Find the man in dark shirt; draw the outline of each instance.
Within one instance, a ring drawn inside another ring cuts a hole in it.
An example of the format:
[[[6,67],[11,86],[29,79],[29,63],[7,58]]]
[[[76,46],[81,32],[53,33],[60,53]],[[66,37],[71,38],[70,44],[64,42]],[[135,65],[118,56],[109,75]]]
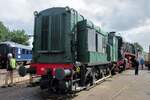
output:
[[[139,63],[136,57],[135,57],[133,61],[133,65],[135,69],[135,75],[138,75],[139,65]]]

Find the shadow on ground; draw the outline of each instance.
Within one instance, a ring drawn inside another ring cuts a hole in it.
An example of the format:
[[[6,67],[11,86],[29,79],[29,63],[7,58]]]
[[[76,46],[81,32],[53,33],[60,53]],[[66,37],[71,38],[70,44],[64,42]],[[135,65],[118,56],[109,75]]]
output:
[[[72,94],[63,94],[62,95],[60,94],[61,95],[57,94],[50,93],[50,92],[46,90],[47,91],[41,91],[39,94],[43,100],[70,100],[76,97],[77,96],[78,96],[76,93]]]

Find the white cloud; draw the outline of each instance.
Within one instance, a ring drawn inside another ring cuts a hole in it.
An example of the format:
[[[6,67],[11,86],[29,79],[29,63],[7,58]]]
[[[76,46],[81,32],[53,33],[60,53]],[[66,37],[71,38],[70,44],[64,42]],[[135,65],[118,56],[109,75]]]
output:
[[[130,30],[123,32],[127,34],[122,35],[125,37],[126,41],[135,42],[139,42],[140,45],[142,45],[146,52],[147,51],[149,50],[150,40],[149,33],[150,35],[150,21],[146,21],[146,24],[142,26],[137,27]]]
[[[33,22],[34,18],[33,13],[35,11],[40,11],[44,9],[46,9],[52,7],[63,6],[68,6],[72,7],[76,9],[81,9],[79,8],[84,7],[84,3],[82,1],[78,0],[2,0],[0,4],[0,10],[1,14],[0,17],[0,21],[2,21],[11,29],[24,29],[30,34],[32,34],[33,30]]]
[[[53,7],[62,6],[60,7],[68,6],[75,9],[80,13],[86,18],[90,19],[92,21],[96,24],[103,27],[106,31],[115,31],[124,32],[126,33],[122,35],[126,38],[126,40],[139,42],[146,50],[147,48],[149,43],[150,37],[146,37],[143,42],[143,40],[144,36],[148,36],[150,32],[149,28],[150,26],[150,8],[149,3],[150,5],[150,0],[91,0],[41,0],[1,0],[0,5],[0,13],[1,11],[0,17],[0,21],[3,21],[5,25],[6,25],[11,29],[25,29],[29,34],[33,34],[33,21],[34,19],[33,12],[37,10],[37,11],[41,11],[41,10]]]

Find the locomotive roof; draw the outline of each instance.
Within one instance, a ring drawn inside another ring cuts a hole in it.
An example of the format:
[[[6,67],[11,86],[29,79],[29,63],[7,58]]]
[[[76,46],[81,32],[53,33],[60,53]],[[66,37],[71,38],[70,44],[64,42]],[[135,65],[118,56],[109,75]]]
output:
[[[12,47],[16,47],[26,49],[31,50],[33,49],[29,46],[24,45],[20,44],[10,41],[4,41],[6,42],[1,42],[0,44],[6,44],[11,46]]]
[[[48,8],[39,12],[39,14],[42,13],[46,12],[50,10],[57,10],[55,9],[60,10],[62,10],[66,8],[64,7],[51,7],[53,8]]]
[[[78,15],[82,17],[84,20],[84,17],[77,12],[76,10],[67,6],[68,7],[54,7],[43,10],[39,12],[39,14],[44,13],[49,13],[46,11],[52,10],[50,11],[56,11],[57,9],[57,13],[59,11],[66,11],[64,10],[68,11],[67,10],[69,11],[78,13]],[[108,33],[102,30],[101,27],[95,25],[93,22],[85,18],[85,21],[86,19],[87,21],[87,26],[93,28],[94,29],[99,33],[103,35],[108,35]],[[55,12],[53,12],[53,13],[54,13]]]

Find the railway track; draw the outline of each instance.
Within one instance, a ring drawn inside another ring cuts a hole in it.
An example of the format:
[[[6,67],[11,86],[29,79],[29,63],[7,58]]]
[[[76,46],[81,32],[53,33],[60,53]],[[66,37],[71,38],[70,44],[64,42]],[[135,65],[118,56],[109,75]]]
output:
[[[57,94],[51,93],[51,92],[47,90],[42,90],[42,92],[38,86],[29,88],[25,87],[28,85],[24,83],[27,82],[29,82],[29,76],[27,77],[28,79],[22,81],[16,82],[18,83],[22,83],[11,88],[8,88],[8,91],[6,88],[6,90],[4,89],[2,93],[5,94],[9,93],[9,92],[13,91],[13,88],[15,88],[16,95],[14,92],[15,95],[21,96],[21,99],[18,100],[70,100],[77,97],[79,94],[80,93],[86,91],[84,92],[88,91],[93,88],[104,82],[106,80],[107,82],[107,79],[111,77],[111,74],[107,74],[109,75],[103,77],[103,78],[100,79],[95,81],[93,85],[88,87],[84,87],[81,89],[82,88],[75,90],[77,91],[74,91],[71,93],[63,95],[65,94]],[[27,92],[26,96],[25,94],[19,94],[20,92],[18,91],[25,91],[26,94]],[[26,91],[34,91],[35,91],[36,88],[36,90],[37,91],[33,93],[31,92],[31,94]],[[33,78],[36,79],[34,78],[38,78],[34,76]],[[17,100],[19,99],[14,99]]]
[[[108,76],[105,76],[102,78],[98,80],[96,80],[92,86],[85,87],[79,88],[74,91],[71,93],[66,95],[60,94],[55,94],[51,93],[47,90],[45,91],[41,91],[40,93],[45,100],[69,100],[77,96],[77,94],[81,91],[88,91],[90,89],[95,87],[106,80],[108,78],[112,76],[110,75],[106,75]],[[25,77],[18,77],[20,76],[16,73],[18,72],[15,72],[14,77],[14,82],[18,84],[22,84],[22,85],[30,81],[30,76],[28,75]],[[6,73],[4,72],[2,73],[0,73],[0,77],[5,76]],[[33,76],[33,80],[38,79],[38,76]],[[0,86],[3,82],[4,84],[4,79],[2,83],[2,80],[0,80]],[[28,98],[32,98],[32,96],[30,97],[29,95]],[[22,100],[26,100],[26,98],[25,98]],[[17,87],[16,85],[15,87]]]
[[[102,78],[94,82],[95,83],[91,86],[85,87],[80,88],[80,87],[72,92],[72,93],[64,95],[62,94],[55,94],[51,93],[48,91],[42,92],[45,93],[41,95],[44,95],[45,100],[69,100],[77,96],[78,93],[82,91],[89,91],[91,89],[95,87],[106,80],[107,79],[111,77],[111,75],[109,75],[107,76]]]

